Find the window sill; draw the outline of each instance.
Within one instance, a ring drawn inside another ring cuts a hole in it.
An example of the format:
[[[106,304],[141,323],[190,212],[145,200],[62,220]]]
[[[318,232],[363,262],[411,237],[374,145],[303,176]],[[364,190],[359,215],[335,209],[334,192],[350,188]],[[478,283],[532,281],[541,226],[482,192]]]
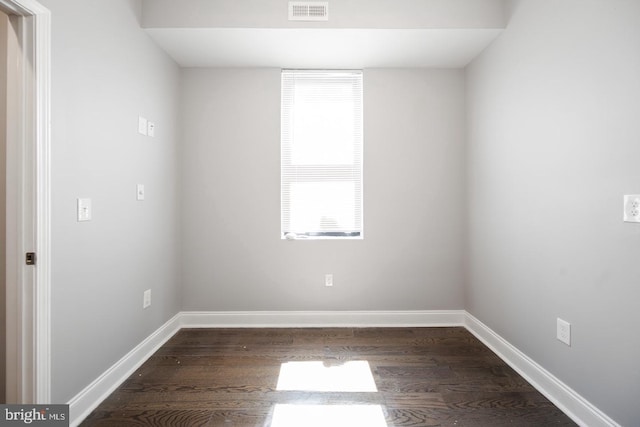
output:
[[[363,234],[355,235],[311,235],[301,234],[287,233],[281,236],[281,240],[363,240]]]

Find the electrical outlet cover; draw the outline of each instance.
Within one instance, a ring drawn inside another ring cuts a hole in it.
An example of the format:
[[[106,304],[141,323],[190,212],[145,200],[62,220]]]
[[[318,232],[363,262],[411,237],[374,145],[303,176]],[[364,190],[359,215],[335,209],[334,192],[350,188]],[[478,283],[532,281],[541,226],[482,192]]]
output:
[[[557,339],[569,346],[571,345],[571,324],[557,317]]]
[[[325,286],[329,287],[333,286],[333,275],[331,274],[325,274]]]
[[[640,223],[640,195],[624,195],[624,216],[623,220],[626,222]]]
[[[144,309],[148,308],[151,304],[151,289],[147,289],[149,290],[144,291],[143,296],[143,309]]]

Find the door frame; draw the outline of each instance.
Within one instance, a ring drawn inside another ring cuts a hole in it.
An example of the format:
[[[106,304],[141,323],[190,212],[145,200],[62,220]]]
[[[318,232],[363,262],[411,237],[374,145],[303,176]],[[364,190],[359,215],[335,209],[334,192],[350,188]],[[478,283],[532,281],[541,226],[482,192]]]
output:
[[[17,15],[19,44],[22,48],[19,58],[19,77],[22,81],[18,90],[18,128],[16,138],[7,142],[7,320],[7,403],[51,403],[51,250],[50,145],[51,133],[50,128],[51,16],[49,11],[35,0],[0,0],[0,7],[10,14]],[[37,259],[36,266],[26,266],[25,261],[26,252],[36,252]]]

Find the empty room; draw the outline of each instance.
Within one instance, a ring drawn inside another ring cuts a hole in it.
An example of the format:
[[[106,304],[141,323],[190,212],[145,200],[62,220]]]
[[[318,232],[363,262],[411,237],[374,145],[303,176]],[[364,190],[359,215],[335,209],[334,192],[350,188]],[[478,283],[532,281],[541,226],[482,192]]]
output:
[[[0,0],[0,132],[2,136],[4,227],[2,375],[5,407],[24,411],[64,407],[67,425],[103,426],[137,425],[259,427],[546,426],[640,426],[640,417],[640,35],[640,0]]]

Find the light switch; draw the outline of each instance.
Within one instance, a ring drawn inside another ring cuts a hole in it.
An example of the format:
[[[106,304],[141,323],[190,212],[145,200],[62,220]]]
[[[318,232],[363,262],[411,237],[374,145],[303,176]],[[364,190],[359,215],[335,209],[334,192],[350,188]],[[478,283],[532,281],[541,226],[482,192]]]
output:
[[[87,198],[77,198],[77,219],[80,223],[80,221],[91,221],[91,199]]]
[[[150,137],[154,137],[155,135],[155,123],[150,121],[148,121],[147,124],[147,135]]]
[[[139,116],[138,121],[138,133],[142,135],[146,136],[147,134],[148,123],[146,118]]]
[[[144,185],[142,184],[137,184],[137,200],[139,201],[143,201],[145,197],[145,192]]]

